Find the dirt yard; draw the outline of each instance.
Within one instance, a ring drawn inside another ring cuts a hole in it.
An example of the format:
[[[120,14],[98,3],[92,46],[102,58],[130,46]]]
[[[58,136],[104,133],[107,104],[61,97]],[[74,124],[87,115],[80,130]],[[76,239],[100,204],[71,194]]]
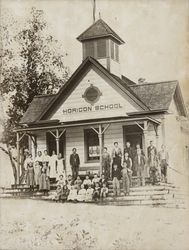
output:
[[[1,222],[0,233],[0,249],[5,250],[46,249],[56,250],[71,249],[77,250],[94,249],[100,249],[107,250],[111,249],[128,250],[170,250],[189,250],[189,220],[185,219],[188,214],[188,209],[155,208],[143,207],[103,206],[91,204],[65,204],[25,199],[0,199]]]

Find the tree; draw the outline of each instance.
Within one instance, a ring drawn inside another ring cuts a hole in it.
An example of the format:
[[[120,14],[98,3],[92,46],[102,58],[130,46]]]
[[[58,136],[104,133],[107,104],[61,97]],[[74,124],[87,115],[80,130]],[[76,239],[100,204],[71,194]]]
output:
[[[0,93],[9,101],[6,112],[7,114],[7,118],[4,124],[3,142],[7,144],[8,148],[11,145],[15,146],[16,142],[16,138],[13,129],[18,125],[21,118],[35,96],[41,94],[50,94],[58,91],[68,78],[69,74],[69,69],[64,64],[64,58],[67,54],[60,53],[60,45],[57,40],[54,39],[53,36],[48,34],[48,27],[44,17],[43,11],[32,8],[30,13],[30,17],[26,20],[25,26],[14,35],[12,37],[9,30],[10,26],[6,24],[1,26],[1,29],[3,48],[1,55],[1,62]]]

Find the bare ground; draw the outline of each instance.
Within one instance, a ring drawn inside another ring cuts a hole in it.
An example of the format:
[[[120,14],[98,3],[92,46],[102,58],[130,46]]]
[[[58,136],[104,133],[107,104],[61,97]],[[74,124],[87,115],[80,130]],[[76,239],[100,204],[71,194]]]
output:
[[[183,209],[160,208],[144,207],[102,206],[91,204],[66,204],[24,199],[1,199],[0,208],[1,214],[0,223],[1,221],[0,236],[0,249],[22,250],[29,249],[51,249],[55,250],[64,249],[76,249],[74,250],[96,249],[143,250],[189,250],[189,209]]]

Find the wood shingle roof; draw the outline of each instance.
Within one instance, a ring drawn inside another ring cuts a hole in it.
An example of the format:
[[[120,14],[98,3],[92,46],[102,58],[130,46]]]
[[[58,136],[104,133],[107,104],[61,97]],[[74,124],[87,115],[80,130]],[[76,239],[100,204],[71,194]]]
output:
[[[87,29],[79,36],[76,38],[80,41],[83,41],[96,38],[108,37],[112,37],[117,40],[117,41],[119,44],[123,44],[124,42],[107,24],[101,19],[99,19]]]

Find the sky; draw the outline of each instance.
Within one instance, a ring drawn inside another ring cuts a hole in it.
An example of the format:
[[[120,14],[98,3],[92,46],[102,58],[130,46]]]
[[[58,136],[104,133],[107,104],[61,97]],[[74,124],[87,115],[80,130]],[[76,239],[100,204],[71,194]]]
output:
[[[102,19],[126,42],[120,48],[120,52],[121,70],[123,74],[132,80],[137,81],[140,77],[145,78],[147,82],[154,82],[174,80],[178,80],[182,89],[185,100],[189,102],[189,20],[189,0],[96,0],[96,21],[99,17],[99,11]],[[33,6],[44,11],[49,28],[54,37],[62,44],[64,49],[68,54],[65,62],[72,72],[77,68],[82,61],[82,50],[81,43],[75,39],[87,28],[93,23],[93,0],[12,0],[1,0],[1,12],[7,11],[17,19],[22,20],[28,15],[29,9]]]

